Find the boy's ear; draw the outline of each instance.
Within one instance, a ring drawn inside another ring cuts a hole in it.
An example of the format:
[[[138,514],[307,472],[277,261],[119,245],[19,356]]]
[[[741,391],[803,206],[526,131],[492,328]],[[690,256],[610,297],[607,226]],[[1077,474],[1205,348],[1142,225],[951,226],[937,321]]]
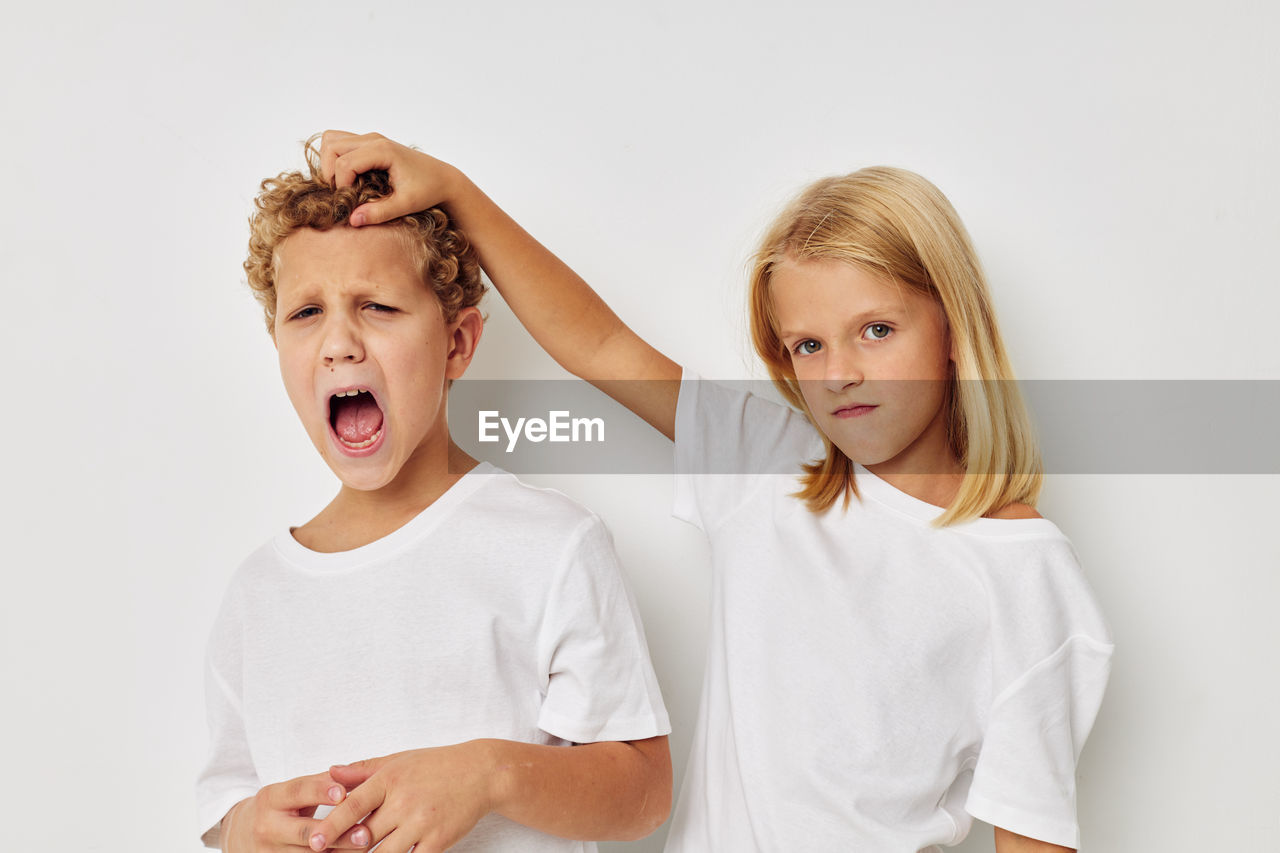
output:
[[[484,319],[479,309],[473,306],[461,309],[448,328],[450,332],[449,350],[446,359],[446,379],[459,379],[465,372],[474,355],[484,327]]]

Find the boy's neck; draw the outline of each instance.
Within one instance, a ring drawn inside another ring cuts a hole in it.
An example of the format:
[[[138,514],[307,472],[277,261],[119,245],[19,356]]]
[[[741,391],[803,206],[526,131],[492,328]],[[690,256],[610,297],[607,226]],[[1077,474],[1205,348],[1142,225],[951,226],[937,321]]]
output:
[[[291,532],[298,542],[311,550],[328,553],[349,550],[369,544],[388,535],[406,524],[438,499],[479,463],[450,440],[443,452],[416,456],[407,461],[393,482],[375,491],[364,491],[343,486],[333,500],[314,518]]]

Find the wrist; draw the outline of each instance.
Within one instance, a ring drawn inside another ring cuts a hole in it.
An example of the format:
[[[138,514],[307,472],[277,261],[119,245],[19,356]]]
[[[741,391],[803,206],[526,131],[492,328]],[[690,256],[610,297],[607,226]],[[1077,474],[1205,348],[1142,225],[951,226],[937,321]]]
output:
[[[250,800],[246,799],[238,802],[231,807],[221,820],[219,826],[219,849],[225,853],[237,853],[231,841],[233,826],[242,815],[245,805]]]
[[[486,811],[502,813],[509,807],[515,795],[515,777],[508,748],[510,742],[498,739],[478,739],[468,743],[476,752],[476,766],[482,768],[483,787],[484,789],[483,802]]]
[[[456,206],[464,206],[468,203],[470,196],[479,189],[458,167],[446,163],[441,182],[442,195],[441,204],[449,209],[451,216]]]

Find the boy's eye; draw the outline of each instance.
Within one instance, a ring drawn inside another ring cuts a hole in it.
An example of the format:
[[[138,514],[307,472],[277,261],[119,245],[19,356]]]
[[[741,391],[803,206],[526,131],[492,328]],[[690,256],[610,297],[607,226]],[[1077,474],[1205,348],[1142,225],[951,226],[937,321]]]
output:
[[[319,309],[314,306],[308,306],[294,313],[290,319],[305,319],[319,313]]]
[[[881,323],[868,325],[864,332],[864,336],[872,340],[882,340],[888,337],[892,332],[891,326]]]
[[[369,303],[366,307],[378,312],[384,312],[389,313],[398,310],[393,307],[378,303]]]
[[[819,342],[811,339],[807,339],[799,343],[794,350],[794,354],[807,355],[811,355],[819,351],[823,345]]]

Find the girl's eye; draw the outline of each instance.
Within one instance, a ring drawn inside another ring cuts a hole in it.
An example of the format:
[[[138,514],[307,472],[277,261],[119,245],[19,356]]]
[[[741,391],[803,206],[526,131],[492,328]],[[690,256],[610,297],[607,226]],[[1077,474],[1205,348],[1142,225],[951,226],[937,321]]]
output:
[[[807,355],[811,355],[819,351],[823,345],[820,342],[810,339],[800,342],[794,349],[794,354]]]
[[[888,337],[892,333],[892,329],[888,325],[881,323],[868,325],[864,332],[864,336],[872,340],[882,340]]]

